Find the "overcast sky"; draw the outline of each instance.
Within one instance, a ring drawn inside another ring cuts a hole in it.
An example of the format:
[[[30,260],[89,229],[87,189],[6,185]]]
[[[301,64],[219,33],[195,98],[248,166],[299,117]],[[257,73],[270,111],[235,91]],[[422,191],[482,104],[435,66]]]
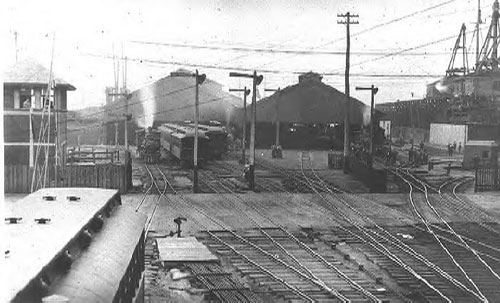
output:
[[[189,1],[183,0],[133,1],[129,0],[43,1],[4,0],[1,5],[2,33],[2,67],[15,63],[14,31],[18,33],[19,59],[34,58],[48,68],[50,64],[53,35],[55,34],[54,70],[57,76],[75,85],[78,90],[69,94],[69,108],[74,109],[104,104],[104,87],[114,85],[113,61],[107,57],[114,53],[121,56],[122,44],[124,53],[129,58],[127,82],[130,89],[136,89],[184,66],[168,64],[173,62],[195,65],[210,78],[223,84],[226,88],[251,85],[250,81],[228,78],[229,70],[214,69],[207,66],[269,70],[280,73],[264,73],[264,82],[261,88],[285,87],[296,83],[299,77],[291,72],[312,70],[322,73],[339,73],[324,77],[324,82],[344,92],[345,56],[341,54],[345,49],[346,27],[337,23],[337,14],[349,12],[359,14],[359,25],[352,25],[351,56],[351,94],[364,102],[369,103],[369,92],[355,92],[354,87],[374,84],[380,88],[375,102],[389,102],[420,97],[425,94],[425,85],[445,73],[456,37],[463,22],[471,32],[477,15],[477,0],[414,0],[396,1],[390,0],[320,1],[294,0],[272,1],[232,0],[213,1],[209,0]],[[320,55],[198,49],[139,43],[133,41],[204,45],[225,48],[230,47],[327,51],[338,51],[338,54]],[[429,75],[429,78],[371,78],[359,75],[390,75],[394,74],[415,75]],[[492,0],[482,0],[483,20],[490,23]],[[430,45],[397,55],[390,54],[429,43]],[[469,32],[467,46],[475,51]],[[448,37],[454,37],[438,43],[430,43]],[[390,21],[403,17],[401,21]]]

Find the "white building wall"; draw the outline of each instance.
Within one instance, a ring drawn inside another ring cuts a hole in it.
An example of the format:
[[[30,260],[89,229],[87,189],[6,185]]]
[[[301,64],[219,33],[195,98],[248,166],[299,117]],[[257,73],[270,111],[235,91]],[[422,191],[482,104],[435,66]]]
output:
[[[435,123],[431,123],[430,128],[430,132],[429,141],[431,144],[442,145],[444,146],[450,143],[453,144],[455,141],[457,145],[461,142],[463,147],[467,141],[467,133],[468,127],[467,125],[447,124]]]

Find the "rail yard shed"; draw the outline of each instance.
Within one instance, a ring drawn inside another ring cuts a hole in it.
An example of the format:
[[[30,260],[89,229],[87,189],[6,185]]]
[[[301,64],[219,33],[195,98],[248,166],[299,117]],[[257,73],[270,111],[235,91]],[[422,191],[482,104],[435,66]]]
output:
[[[128,107],[128,113],[132,115],[129,125],[128,139],[133,145],[134,139],[134,130],[170,121],[177,121],[194,120],[195,81],[191,78],[174,77],[168,76],[123,96],[111,89],[107,89],[106,119],[107,123],[107,142],[114,145],[116,131],[115,126],[118,125],[118,136],[119,144],[123,144],[124,132],[124,125],[123,121]],[[207,78],[199,88],[199,121],[209,121],[214,120],[227,124],[230,120],[236,106],[241,106],[241,99],[224,91],[221,84]],[[180,68],[177,72],[189,73],[191,72]],[[120,121],[115,123],[112,121]]]
[[[309,72],[299,76],[299,82],[275,92],[274,94],[257,102],[257,108],[256,145],[263,147],[268,147],[275,142],[277,123],[279,126],[280,143],[284,148],[316,147],[331,147],[331,139],[342,133],[345,113],[345,94],[333,87],[322,82],[322,75],[313,72]],[[354,130],[368,124],[370,120],[370,108],[359,100],[351,97],[350,124]],[[234,124],[241,128],[244,112],[240,110],[238,115],[234,116]],[[250,122],[250,107],[247,107],[247,126]],[[374,119],[378,120],[382,113],[376,110]]]

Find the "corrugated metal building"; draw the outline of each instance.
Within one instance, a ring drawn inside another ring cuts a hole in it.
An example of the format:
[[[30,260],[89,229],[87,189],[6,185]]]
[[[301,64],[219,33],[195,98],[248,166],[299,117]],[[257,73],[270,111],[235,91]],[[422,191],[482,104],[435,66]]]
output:
[[[343,125],[345,113],[345,94],[334,88],[322,82],[322,76],[314,72],[299,75],[299,83],[287,87],[257,102],[257,122],[256,145],[260,147],[268,147],[273,144],[276,136],[276,121],[279,121],[280,135],[280,144],[285,148],[316,147],[316,136],[319,136],[320,129],[325,129],[328,124],[334,124]],[[370,107],[358,100],[351,97],[351,104],[350,119],[352,128],[358,128],[369,123]],[[234,124],[240,130],[243,122],[243,114],[240,108],[238,115],[235,115]],[[301,133],[297,131],[297,127],[308,126],[309,130]],[[383,113],[375,110],[375,119],[377,122]],[[247,126],[250,120],[250,106],[247,106]]]
[[[164,122],[194,120],[195,84],[194,78],[187,78],[167,76],[133,92],[128,95],[128,112],[132,114],[132,119],[129,123],[128,139],[130,144],[134,144],[134,130],[148,126],[157,125]],[[207,78],[199,88],[199,121],[206,121],[215,120],[227,125],[237,106],[241,106],[243,100],[222,90],[222,85]],[[109,102],[105,107],[108,114],[107,121],[123,120],[126,108],[125,97],[113,101],[109,98]],[[107,132],[107,144],[115,144],[115,123],[108,123]],[[119,144],[123,144],[124,132],[124,122],[117,123]],[[191,73],[185,70],[179,70],[179,72]]]

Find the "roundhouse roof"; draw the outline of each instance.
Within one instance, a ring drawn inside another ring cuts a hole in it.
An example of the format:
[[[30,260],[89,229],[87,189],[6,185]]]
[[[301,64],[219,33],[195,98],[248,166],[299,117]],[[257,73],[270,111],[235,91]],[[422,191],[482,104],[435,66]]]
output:
[[[280,121],[309,123],[341,122],[344,120],[346,99],[344,94],[333,87],[321,82],[321,77],[309,78],[294,85],[289,86],[279,91],[268,97],[264,98],[257,103],[257,122],[274,122],[278,116]],[[351,113],[350,115],[352,124],[363,124],[363,113],[369,113],[369,107],[362,102],[355,98],[351,97]],[[249,110],[247,114],[249,118]]]

